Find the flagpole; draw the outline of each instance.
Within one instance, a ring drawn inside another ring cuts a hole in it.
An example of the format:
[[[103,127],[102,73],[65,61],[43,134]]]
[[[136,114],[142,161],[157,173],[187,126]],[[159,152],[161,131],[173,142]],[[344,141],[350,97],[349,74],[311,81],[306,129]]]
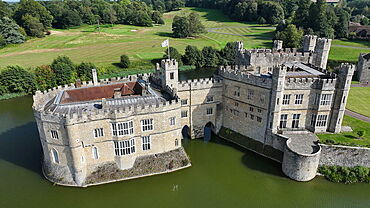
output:
[[[171,61],[170,54],[170,48],[169,44],[170,46],[169,42],[169,38],[167,39],[168,43],[167,46],[168,44],[168,56]]]

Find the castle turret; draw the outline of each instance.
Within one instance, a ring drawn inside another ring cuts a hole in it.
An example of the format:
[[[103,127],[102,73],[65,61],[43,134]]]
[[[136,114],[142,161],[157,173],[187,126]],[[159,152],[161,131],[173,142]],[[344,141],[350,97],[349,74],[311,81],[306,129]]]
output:
[[[363,53],[361,54],[360,55],[358,60],[357,71],[357,76],[360,83],[370,83],[370,53],[367,54]]]
[[[317,36],[313,35],[306,35],[304,36],[303,45],[303,51],[306,52],[313,52],[315,49],[317,38]]]
[[[273,47],[273,49],[277,50],[281,50],[283,47],[283,41],[281,40],[274,40]]]
[[[327,63],[328,58],[331,45],[331,39],[322,38],[318,38],[316,44],[314,53],[313,65],[314,65],[323,69],[326,69]]]
[[[338,70],[338,76],[335,89],[336,88],[333,100],[333,108],[328,129],[329,131],[333,132],[338,133],[341,131],[341,127],[344,113],[349,91],[353,74],[354,74],[355,66],[351,64],[346,63],[342,63],[344,64],[341,64]]]
[[[161,81],[161,85],[164,89],[164,87],[168,86],[172,88],[177,88],[178,82],[178,62],[174,59],[162,59],[160,66],[158,63],[157,66],[156,70],[157,78]]]

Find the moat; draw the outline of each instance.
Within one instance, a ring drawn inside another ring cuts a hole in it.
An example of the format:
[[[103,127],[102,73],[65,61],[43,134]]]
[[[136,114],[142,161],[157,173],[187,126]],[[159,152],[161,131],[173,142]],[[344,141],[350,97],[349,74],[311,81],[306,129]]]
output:
[[[175,207],[204,207],[243,207],[247,206],[252,207],[368,207],[370,200],[368,196],[370,189],[369,184],[360,184],[348,185],[332,183],[319,176],[309,182],[296,182],[291,180],[283,175],[280,164],[215,138],[208,142],[200,140],[184,141],[184,146],[192,161],[193,167],[172,173],[92,187],[84,189],[55,186],[44,178],[41,172],[41,160],[42,154],[36,125],[33,119],[31,107],[32,97],[22,97],[16,99],[0,101],[0,204],[1,208],[16,207],[77,207],[119,207],[123,204],[138,207]]]

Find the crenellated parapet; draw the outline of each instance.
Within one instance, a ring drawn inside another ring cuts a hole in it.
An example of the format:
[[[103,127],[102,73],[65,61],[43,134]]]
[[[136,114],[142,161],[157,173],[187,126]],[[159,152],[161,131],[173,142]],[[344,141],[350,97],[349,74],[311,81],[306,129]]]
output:
[[[238,81],[253,85],[254,85],[266,88],[271,88],[272,80],[271,76],[267,75],[253,75],[253,74],[243,70],[241,69],[245,69],[242,65],[241,67],[235,66],[220,66],[218,69],[218,73],[221,77]]]
[[[189,90],[206,89],[216,87],[222,87],[222,80],[213,78],[205,78],[203,79],[196,79],[192,80],[180,81],[178,85],[178,90],[180,91]]]
[[[335,90],[336,82],[337,80],[334,78],[324,79],[326,78],[313,78],[309,77],[311,78],[287,78],[285,82],[285,89],[314,89],[331,90]]]

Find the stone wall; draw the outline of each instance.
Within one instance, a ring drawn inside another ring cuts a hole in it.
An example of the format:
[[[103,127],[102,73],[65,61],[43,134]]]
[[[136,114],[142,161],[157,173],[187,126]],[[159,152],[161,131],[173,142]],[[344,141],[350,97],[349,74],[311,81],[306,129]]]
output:
[[[341,166],[350,167],[361,166],[370,167],[370,148],[358,147],[354,147],[335,145],[330,145],[320,144],[322,151],[321,150],[320,166],[336,166],[334,165]]]

